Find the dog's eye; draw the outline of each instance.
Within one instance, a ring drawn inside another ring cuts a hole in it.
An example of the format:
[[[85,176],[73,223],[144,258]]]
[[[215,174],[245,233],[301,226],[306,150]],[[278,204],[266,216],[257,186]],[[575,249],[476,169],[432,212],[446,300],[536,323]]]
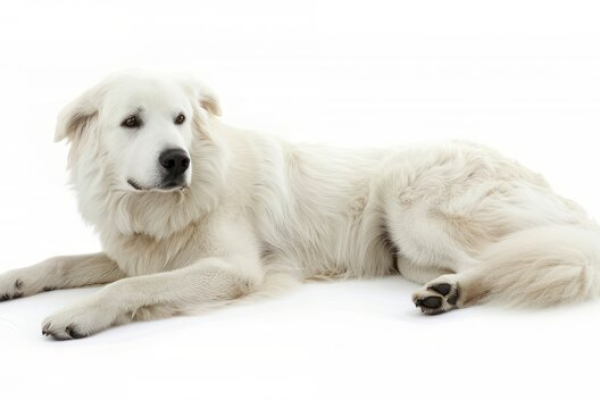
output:
[[[134,116],[130,116],[124,120],[121,125],[124,127],[131,128],[133,128],[141,126],[141,121],[138,117]]]
[[[185,115],[181,114],[180,114],[176,117],[175,122],[175,124],[179,125],[182,124],[185,120]]]

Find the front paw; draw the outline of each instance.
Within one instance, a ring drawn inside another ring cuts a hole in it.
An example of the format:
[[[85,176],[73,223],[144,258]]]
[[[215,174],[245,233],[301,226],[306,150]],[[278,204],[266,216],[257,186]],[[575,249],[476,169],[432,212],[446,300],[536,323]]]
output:
[[[22,297],[24,294],[25,288],[25,284],[23,280],[14,272],[18,271],[10,271],[1,275],[0,276],[0,302],[5,301],[16,299]]]
[[[42,292],[50,291],[55,289],[56,277],[53,272],[56,268],[57,263],[56,258],[51,258],[29,267],[11,270],[0,275],[0,301],[5,301],[19,298],[25,296],[30,296]]]
[[[67,340],[84,338],[108,328],[117,323],[117,314],[110,308],[95,301],[91,301],[81,305],[67,308],[45,319],[42,325],[42,334],[58,340]]]

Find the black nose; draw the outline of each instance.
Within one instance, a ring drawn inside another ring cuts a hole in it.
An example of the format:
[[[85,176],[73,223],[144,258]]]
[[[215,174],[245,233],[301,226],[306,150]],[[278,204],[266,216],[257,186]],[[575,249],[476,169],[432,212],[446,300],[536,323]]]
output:
[[[159,161],[160,163],[170,175],[177,176],[181,175],[187,170],[190,164],[190,159],[185,151],[181,149],[169,149],[162,152],[159,157]]]

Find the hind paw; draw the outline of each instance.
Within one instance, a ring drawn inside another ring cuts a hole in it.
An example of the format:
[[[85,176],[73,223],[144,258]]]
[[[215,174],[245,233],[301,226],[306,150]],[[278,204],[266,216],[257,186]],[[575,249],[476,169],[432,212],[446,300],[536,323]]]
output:
[[[439,278],[429,283],[421,290],[413,294],[413,301],[416,307],[420,308],[422,312],[427,315],[437,315],[455,308],[457,308],[457,303],[460,297],[460,289],[457,282],[452,282],[446,279],[439,279]]]

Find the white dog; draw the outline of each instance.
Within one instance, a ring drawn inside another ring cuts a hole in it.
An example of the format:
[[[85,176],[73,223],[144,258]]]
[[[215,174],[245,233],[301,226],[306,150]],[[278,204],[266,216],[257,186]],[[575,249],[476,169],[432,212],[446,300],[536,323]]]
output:
[[[195,80],[131,70],[108,78],[69,104],[60,115],[55,140],[70,140],[69,167],[83,217],[98,230],[104,253],[51,258],[31,267],[7,272],[0,276],[0,299],[6,300],[50,290],[111,283],[91,297],[44,320],[43,333],[58,339],[81,338],[118,324],[175,315],[231,302],[253,293],[272,292],[293,282],[318,277],[375,277],[398,273],[425,286],[412,297],[415,304],[427,315],[499,299],[518,305],[548,305],[587,299],[599,294],[600,230],[576,204],[555,194],[540,176],[480,145],[458,142],[374,150],[345,150],[313,145],[290,144],[269,136],[233,127],[221,120],[218,100],[209,89]]]

